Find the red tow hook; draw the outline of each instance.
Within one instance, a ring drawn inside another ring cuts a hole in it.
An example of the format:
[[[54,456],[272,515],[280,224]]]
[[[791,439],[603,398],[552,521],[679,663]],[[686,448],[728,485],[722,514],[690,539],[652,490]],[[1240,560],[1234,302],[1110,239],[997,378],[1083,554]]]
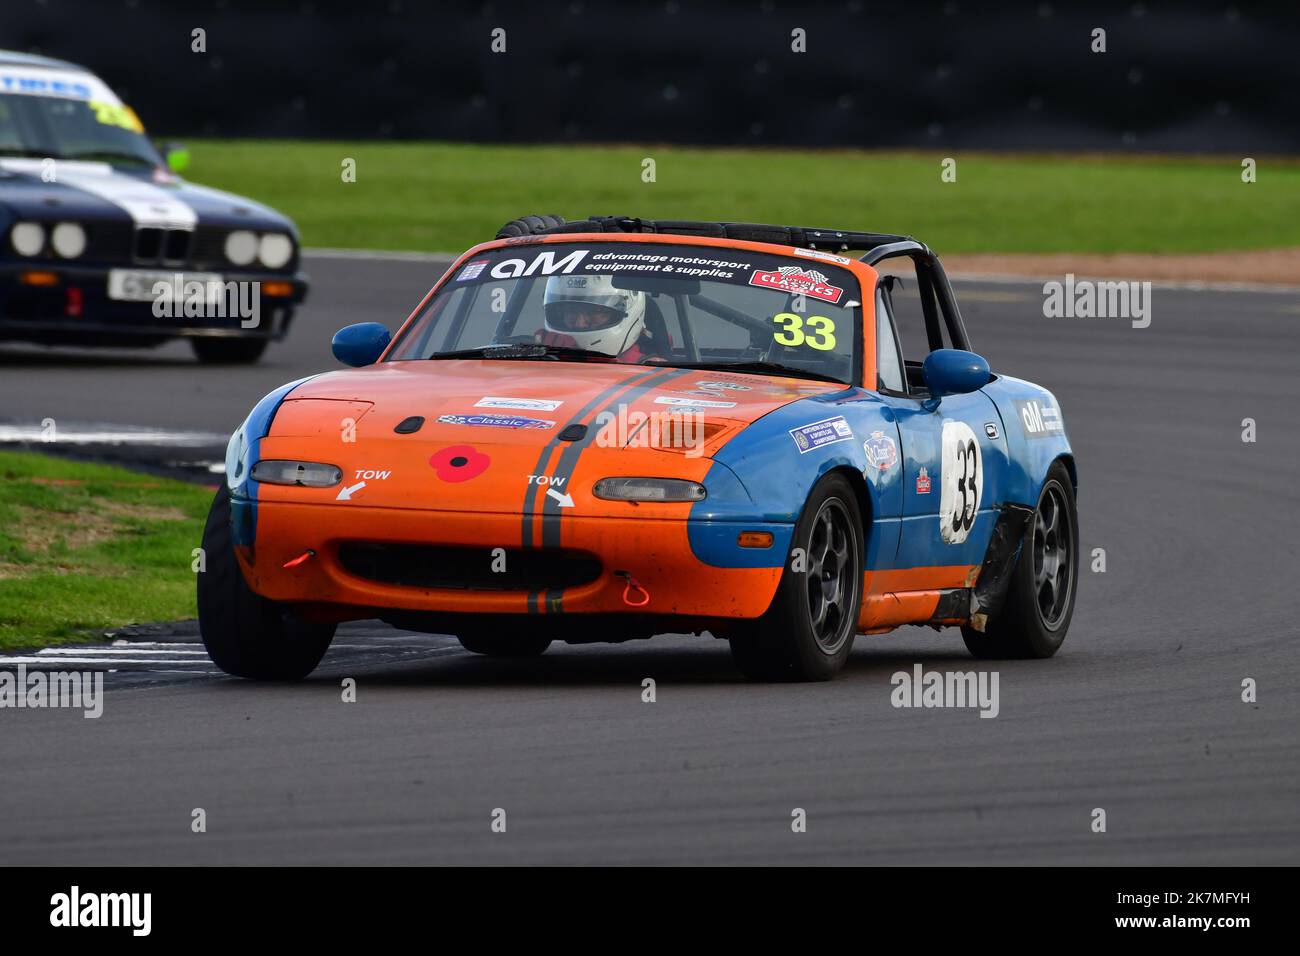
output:
[[[285,569],[289,569],[300,565],[316,555],[315,551],[309,548],[300,555],[286,562],[281,566]]]
[[[622,597],[625,604],[634,607],[642,607],[649,603],[651,595],[633,576],[629,571],[614,571],[615,575],[625,578],[627,582]],[[639,592],[644,597],[640,600],[634,600],[633,591]]]

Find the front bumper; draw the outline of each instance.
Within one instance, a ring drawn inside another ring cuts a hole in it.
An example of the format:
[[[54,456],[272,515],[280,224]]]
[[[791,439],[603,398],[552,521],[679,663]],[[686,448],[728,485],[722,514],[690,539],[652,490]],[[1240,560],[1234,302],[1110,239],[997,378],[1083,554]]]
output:
[[[520,548],[523,515],[252,501],[235,497],[231,513],[236,523],[256,521],[254,544],[236,549],[247,580],[252,590],[276,602],[331,608],[337,619],[370,617],[387,610],[452,614],[515,615],[544,614],[631,614],[693,618],[756,618],[768,609],[779,583],[785,551],[774,544],[769,567],[716,567],[700,561],[690,544],[691,525],[730,525],[728,532],[763,530],[763,524],[680,520],[675,521],[595,516],[564,517],[562,550],[593,556],[600,564],[599,576],[587,583],[565,588],[531,587],[523,590],[423,587],[385,583],[353,574],[340,559],[340,548],[351,542],[471,548],[470,557],[488,567],[499,550]],[[311,550],[315,554],[290,568],[284,566]],[[788,541],[788,527],[774,539]],[[629,575],[640,589],[629,589]]]
[[[296,305],[303,301],[310,285],[306,273],[221,272],[223,282],[258,283],[258,321],[255,327],[244,328],[245,319],[238,315],[179,315],[173,318],[155,316],[153,302],[116,300],[108,297],[109,272],[120,266],[69,265],[64,263],[0,261],[0,338],[68,344],[165,340],[175,338],[226,337],[284,339]],[[150,266],[143,271],[185,274],[186,269]],[[31,284],[34,272],[46,283],[50,274],[56,280],[49,284]]]

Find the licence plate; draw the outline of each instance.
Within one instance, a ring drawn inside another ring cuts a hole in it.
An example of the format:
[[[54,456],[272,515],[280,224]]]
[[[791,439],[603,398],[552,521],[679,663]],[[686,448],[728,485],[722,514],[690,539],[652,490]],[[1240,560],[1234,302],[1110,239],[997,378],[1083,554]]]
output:
[[[177,288],[182,299],[186,296],[186,286],[193,281],[203,284],[205,302],[215,302],[223,296],[222,276],[218,274],[189,272],[111,269],[108,276],[108,297],[112,300],[142,302],[152,302],[159,298],[175,301],[178,297]],[[155,284],[164,283],[166,287],[159,296],[154,293]]]

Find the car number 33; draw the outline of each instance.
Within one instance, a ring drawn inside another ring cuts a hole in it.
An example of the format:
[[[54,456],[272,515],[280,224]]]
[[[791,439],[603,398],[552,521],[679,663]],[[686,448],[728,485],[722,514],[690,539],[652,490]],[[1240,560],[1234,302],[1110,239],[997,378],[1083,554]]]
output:
[[[981,503],[983,474],[980,445],[971,427],[962,421],[944,420],[942,428],[942,487],[939,518],[942,541],[949,544],[960,544],[965,541],[975,521]]]

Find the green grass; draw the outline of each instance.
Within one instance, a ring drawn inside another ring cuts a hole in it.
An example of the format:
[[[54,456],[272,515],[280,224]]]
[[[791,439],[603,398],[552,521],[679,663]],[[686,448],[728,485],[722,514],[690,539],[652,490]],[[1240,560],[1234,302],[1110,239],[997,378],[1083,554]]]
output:
[[[308,246],[456,252],[493,235],[500,224],[524,214],[556,212],[572,219],[594,214],[629,214],[647,218],[718,219],[892,231],[915,235],[942,252],[1196,252],[1300,245],[1300,161],[1259,158],[1258,183],[1242,184],[1240,158],[1104,157],[957,154],[957,182],[940,182],[941,154],[838,151],[711,150],[658,146],[488,146],[436,143],[211,141],[191,141],[193,163],[186,176],[197,182],[252,196],[294,217]],[[342,159],[356,160],[356,183],[341,182]],[[656,183],[642,182],[642,159],[656,160]]]
[[[191,550],[198,546],[212,492],[206,488],[107,466],[81,463],[30,453],[0,451],[0,650],[93,638],[98,631],[131,623],[195,617],[195,576],[191,568]]]

